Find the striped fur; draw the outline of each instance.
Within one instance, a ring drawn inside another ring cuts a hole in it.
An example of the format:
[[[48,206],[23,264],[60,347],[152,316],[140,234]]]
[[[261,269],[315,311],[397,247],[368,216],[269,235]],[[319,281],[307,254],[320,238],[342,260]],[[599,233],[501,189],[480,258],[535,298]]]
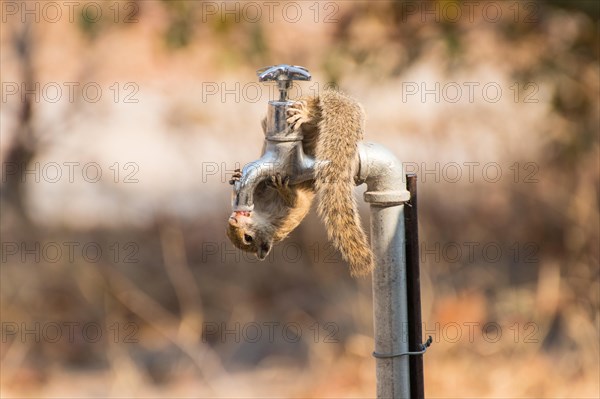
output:
[[[319,96],[320,119],[318,123],[318,137],[316,138],[315,157],[320,162],[316,173],[315,186],[318,197],[318,213],[326,226],[328,237],[349,264],[351,275],[360,276],[368,274],[374,267],[373,255],[365,233],[362,228],[357,206],[353,191],[355,185],[354,180],[358,163],[358,142],[363,139],[364,125],[364,111],[356,101],[336,91],[328,90]]]

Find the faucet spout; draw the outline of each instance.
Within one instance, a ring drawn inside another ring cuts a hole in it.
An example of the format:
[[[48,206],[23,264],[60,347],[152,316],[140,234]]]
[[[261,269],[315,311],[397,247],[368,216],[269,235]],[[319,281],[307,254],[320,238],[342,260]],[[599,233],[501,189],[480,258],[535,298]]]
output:
[[[262,157],[255,161],[248,163],[242,170],[242,177],[234,185],[234,194],[232,204],[233,211],[252,211],[254,207],[254,203],[253,199],[255,190],[259,183],[272,176],[279,174],[290,178],[290,184],[294,185],[314,179],[315,163],[314,158],[305,154],[303,150],[301,141],[274,141],[266,139],[265,151]]]
[[[271,151],[266,151],[261,158],[245,165],[242,170],[242,177],[234,185],[234,194],[232,202],[232,207],[234,211],[252,211],[254,207],[253,196],[255,190],[260,182],[273,175],[276,168],[277,162]]]

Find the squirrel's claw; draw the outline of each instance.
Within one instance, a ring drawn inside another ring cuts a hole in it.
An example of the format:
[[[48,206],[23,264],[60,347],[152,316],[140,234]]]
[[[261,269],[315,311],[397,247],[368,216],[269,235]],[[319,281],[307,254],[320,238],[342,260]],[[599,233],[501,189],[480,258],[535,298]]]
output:
[[[236,181],[238,181],[241,179],[242,175],[241,170],[239,169],[235,169],[231,180],[229,180],[229,184],[234,185]]]
[[[289,183],[290,179],[289,176],[284,176],[282,177],[280,173],[274,174],[276,175],[271,176],[269,180],[267,180],[270,186],[271,186],[276,189],[281,190],[287,190],[289,187]]]
[[[287,110],[288,119],[286,120],[288,124],[290,124],[293,130],[298,130],[301,126],[301,125],[309,120],[309,113],[307,104],[305,100],[300,100],[291,105]]]
[[[298,130],[303,122],[302,118],[304,117],[300,114],[296,114],[287,118],[287,123],[290,124],[293,130]]]
[[[294,192],[289,186],[290,179],[289,176],[283,176],[279,173],[275,174],[266,180],[268,185],[275,190],[276,190],[286,206],[289,207],[294,207],[296,195],[295,196]]]

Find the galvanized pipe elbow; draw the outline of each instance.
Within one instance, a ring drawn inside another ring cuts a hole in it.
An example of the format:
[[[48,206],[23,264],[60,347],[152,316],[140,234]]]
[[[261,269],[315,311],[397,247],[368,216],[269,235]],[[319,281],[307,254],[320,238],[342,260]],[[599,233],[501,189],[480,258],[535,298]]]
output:
[[[405,177],[402,164],[390,150],[380,144],[360,142],[358,147],[359,149],[359,166],[357,176],[357,184],[367,183],[367,190],[364,194],[364,200],[369,203],[390,206],[402,204],[410,199],[410,194],[406,187]]]

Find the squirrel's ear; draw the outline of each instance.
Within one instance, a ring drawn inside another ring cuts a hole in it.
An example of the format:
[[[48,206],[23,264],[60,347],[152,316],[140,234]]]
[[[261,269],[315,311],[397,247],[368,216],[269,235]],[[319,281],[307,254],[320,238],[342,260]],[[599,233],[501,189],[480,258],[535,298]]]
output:
[[[270,251],[271,249],[271,244],[269,243],[263,243],[258,247],[257,252],[256,254],[259,260],[264,260]]]

